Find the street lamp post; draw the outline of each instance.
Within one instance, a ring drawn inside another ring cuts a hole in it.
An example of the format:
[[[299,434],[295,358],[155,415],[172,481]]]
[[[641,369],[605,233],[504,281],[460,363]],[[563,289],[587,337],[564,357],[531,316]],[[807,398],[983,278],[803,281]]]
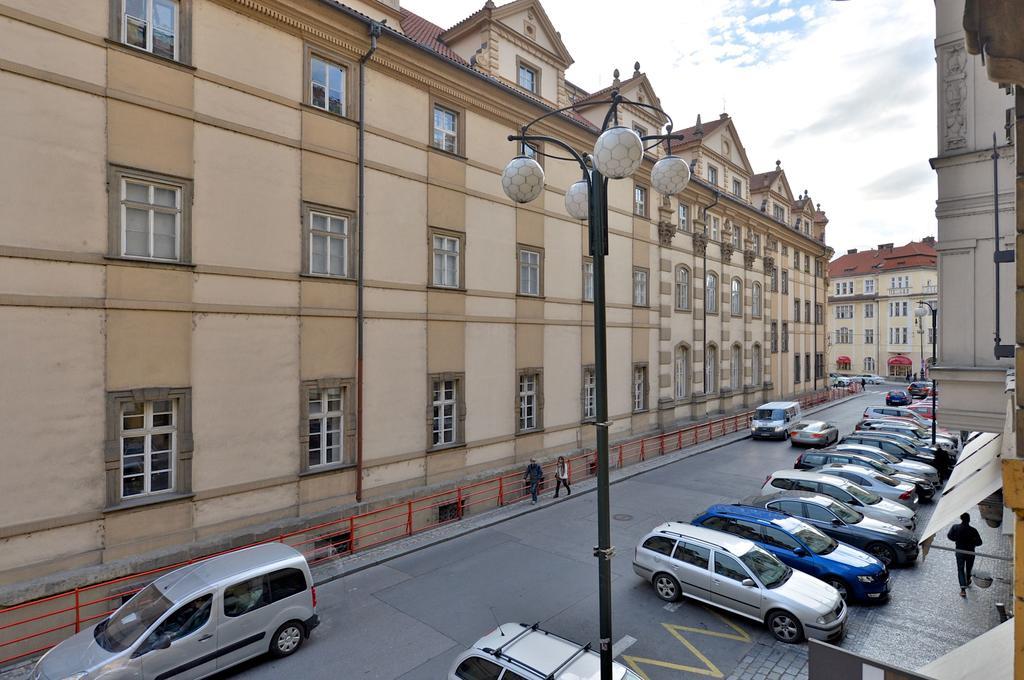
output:
[[[611,423],[608,419],[605,284],[605,257],[608,253],[607,204],[607,181],[629,177],[641,165],[645,152],[665,142],[668,146],[668,154],[656,163],[651,173],[652,187],[663,195],[678,194],[690,180],[690,169],[685,160],[671,153],[671,142],[683,138],[680,133],[673,134],[671,117],[655,105],[629,101],[613,89],[609,99],[594,104],[608,103],[609,107],[592,153],[581,153],[566,142],[550,136],[531,133],[531,127],[543,120],[574,108],[570,106],[548,112],[522,126],[519,135],[510,135],[507,139],[521,143],[521,154],[509,162],[502,174],[502,187],[507,196],[517,203],[528,203],[542,194],[544,186],[544,172],[538,162],[525,154],[528,146],[536,153],[549,158],[577,162],[582,172],[582,179],[570,186],[565,195],[566,210],[574,219],[588,219],[590,253],[593,260],[593,299],[594,319],[596,436],[598,463],[597,486],[598,514],[598,543],[593,552],[599,567],[599,627],[601,680],[612,680],[611,560],[614,554],[610,533],[609,466],[609,428]],[[623,104],[650,109],[667,118],[666,134],[641,136],[633,130],[618,124],[618,108]],[[564,150],[569,157],[542,152],[532,145],[542,142]]]
[[[920,301],[919,306],[915,310],[915,315],[920,319],[930,313],[931,317],[931,329],[932,333],[931,343],[932,347],[931,366],[936,363],[937,317],[937,304],[929,301]],[[937,419],[936,402],[936,383],[930,372],[930,366],[928,372],[931,382],[932,419],[931,436],[931,442],[934,448],[936,444],[936,423]]]

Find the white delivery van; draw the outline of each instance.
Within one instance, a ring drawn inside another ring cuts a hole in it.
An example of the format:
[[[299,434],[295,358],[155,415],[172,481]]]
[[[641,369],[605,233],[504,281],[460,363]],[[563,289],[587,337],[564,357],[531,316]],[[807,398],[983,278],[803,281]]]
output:
[[[771,402],[759,406],[754,413],[751,423],[751,434],[753,439],[764,438],[787,439],[789,435],[789,427],[802,419],[802,412],[799,402]]]

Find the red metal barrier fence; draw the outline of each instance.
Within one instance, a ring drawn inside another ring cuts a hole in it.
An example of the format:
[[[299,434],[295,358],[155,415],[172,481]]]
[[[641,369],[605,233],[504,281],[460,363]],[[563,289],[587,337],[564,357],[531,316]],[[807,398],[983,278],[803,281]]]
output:
[[[279,535],[263,542],[283,542],[303,552],[312,566],[438,526],[459,521],[463,516],[518,502],[530,495],[522,473],[518,471],[444,491]],[[0,666],[41,652],[106,616],[144,586],[166,572],[221,553],[86,586],[0,610]],[[612,468],[620,468],[738,431],[748,426],[753,410],[686,427],[674,431],[611,446],[609,463]],[[576,482],[597,475],[597,451],[585,451],[567,459],[570,480]],[[846,388],[831,388],[798,398],[804,408],[844,397],[860,389],[857,385]],[[545,487],[553,483],[555,466],[553,461],[545,466]]]

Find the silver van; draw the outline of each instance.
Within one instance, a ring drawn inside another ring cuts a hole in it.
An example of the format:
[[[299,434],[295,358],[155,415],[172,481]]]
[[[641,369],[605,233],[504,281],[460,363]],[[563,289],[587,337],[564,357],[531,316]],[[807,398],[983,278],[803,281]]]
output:
[[[756,409],[751,422],[751,435],[753,439],[764,438],[787,439],[789,435],[789,427],[802,419],[802,412],[799,402],[771,402],[762,405]]]
[[[268,652],[277,658],[293,654],[318,624],[315,590],[307,562],[300,552],[282,543],[269,543],[221,555],[176,570],[150,583],[107,618],[55,646],[40,659],[30,677],[34,680],[154,680],[168,678],[180,680],[205,678],[248,659]]]

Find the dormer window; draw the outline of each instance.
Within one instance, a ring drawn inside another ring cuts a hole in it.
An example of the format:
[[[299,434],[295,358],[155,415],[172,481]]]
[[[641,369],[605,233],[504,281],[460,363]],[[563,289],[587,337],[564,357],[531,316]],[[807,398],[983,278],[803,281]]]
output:
[[[520,62],[518,68],[518,82],[519,86],[537,95],[539,89],[538,84],[539,86],[538,70],[530,65]]]
[[[634,123],[632,127],[635,132],[642,138],[648,134],[647,130],[642,126]]]

